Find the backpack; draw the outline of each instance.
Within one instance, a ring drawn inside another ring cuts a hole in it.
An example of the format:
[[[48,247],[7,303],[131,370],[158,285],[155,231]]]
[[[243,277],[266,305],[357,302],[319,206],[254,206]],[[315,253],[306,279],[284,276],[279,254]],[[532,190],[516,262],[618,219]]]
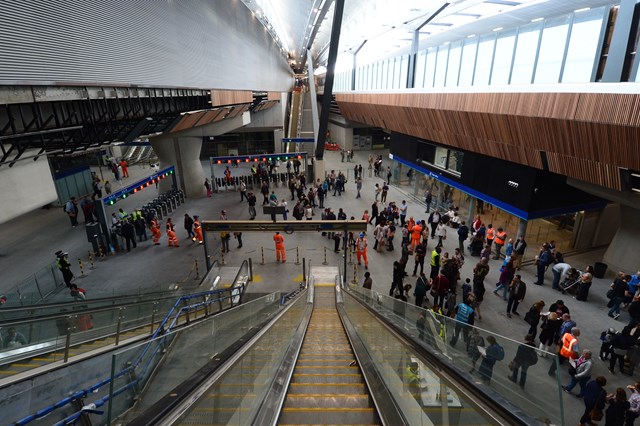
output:
[[[500,361],[504,359],[505,355],[505,354],[504,350],[502,346],[496,344],[495,352],[494,356],[497,361]]]

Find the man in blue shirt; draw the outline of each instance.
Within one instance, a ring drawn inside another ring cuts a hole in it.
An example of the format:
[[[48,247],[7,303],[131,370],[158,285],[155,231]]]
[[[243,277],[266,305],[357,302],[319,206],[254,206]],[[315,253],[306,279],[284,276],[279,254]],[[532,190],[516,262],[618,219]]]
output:
[[[472,302],[473,295],[469,295],[467,299],[456,306],[455,310],[456,314],[456,321],[454,333],[451,342],[450,340],[450,345],[455,347],[461,331],[462,331],[464,341],[467,342],[468,338],[469,326],[473,324],[475,311],[470,305]]]

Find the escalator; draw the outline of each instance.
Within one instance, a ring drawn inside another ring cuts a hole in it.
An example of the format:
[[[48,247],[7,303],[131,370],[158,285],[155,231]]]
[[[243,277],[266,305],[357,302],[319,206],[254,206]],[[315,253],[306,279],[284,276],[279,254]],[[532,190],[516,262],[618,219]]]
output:
[[[354,355],[336,309],[333,277],[329,277],[329,282],[320,282],[315,284],[315,298],[313,311],[289,387],[279,421],[280,424],[308,424],[317,423],[321,414],[323,423],[338,424],[381,424],[360,368],[356,364]]]

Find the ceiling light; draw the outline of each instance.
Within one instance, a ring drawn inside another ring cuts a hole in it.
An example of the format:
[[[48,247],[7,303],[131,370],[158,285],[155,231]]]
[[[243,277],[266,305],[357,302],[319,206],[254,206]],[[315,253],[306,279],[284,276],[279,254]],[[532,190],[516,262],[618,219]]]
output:
[[[476,34],[470,34],[472,35],[468,35],[467,38],[472,38],[476,36]]]
[[[574,11],[576,13],[582,12],[590,10],[590,7],[584,7],[586,8],[582,8]]]
[[[538,22],[544,20],[544,18],[540,17],[541,18],[536,18],[531,20],[531,22]]]
[[[501,30],[504,28],[502,27],[496,27],[498,28],[494,28],[492,31],[496,32]]]

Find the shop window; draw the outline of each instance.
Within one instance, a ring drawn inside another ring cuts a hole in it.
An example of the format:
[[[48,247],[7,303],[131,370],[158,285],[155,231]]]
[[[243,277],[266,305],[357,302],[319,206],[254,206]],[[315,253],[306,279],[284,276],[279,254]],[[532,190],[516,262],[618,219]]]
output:
[[[434,165],[441,168],[446,169],[447,167],[448,159],[448,155],[449,151],[445,148],[441,147],[436,147],[435,154],[435,158]]]

